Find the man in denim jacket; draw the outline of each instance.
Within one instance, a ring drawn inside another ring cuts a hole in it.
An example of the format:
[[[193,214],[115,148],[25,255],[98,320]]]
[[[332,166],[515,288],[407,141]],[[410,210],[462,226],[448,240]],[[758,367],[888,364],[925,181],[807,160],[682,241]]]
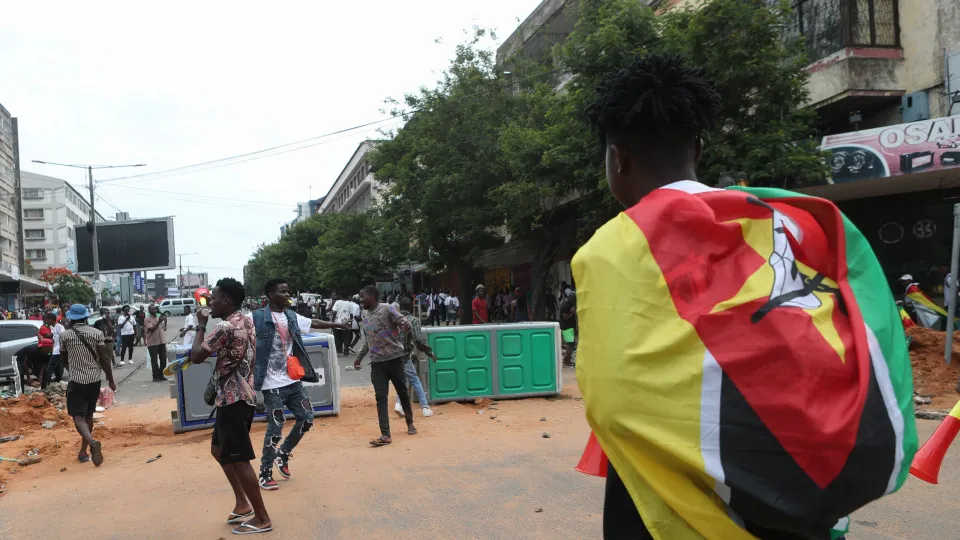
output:
[[[302,334],[309,333],[311,328],[324,329],[345,328],[345,325],[306,318],[289,309],[291,295],[287,281],[277,278],[266,282],[265,291],[269,301],[267,306],[252,313],[256,334],[256,358],[254,366],[254,390],[262,391],[268,421],[263,446],[259,479],[259,486],[266,490],[277,490],[279,486],[272,476],[274,462],[283,478],[290,479],[289,459],[293,450],[303,436],[313,425],[313,410],[308,396],[300,380],[294,380],[289,377],[287,367],[288,359],[292,356],[297,357],[302,365],[309,361],[302,340]],[[296,422],[281,445],[285,406],[295,416]]]

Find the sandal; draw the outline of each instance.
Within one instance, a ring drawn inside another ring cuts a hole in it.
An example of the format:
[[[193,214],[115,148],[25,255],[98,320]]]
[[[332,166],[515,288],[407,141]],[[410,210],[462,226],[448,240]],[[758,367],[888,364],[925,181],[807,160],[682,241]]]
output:
[[[232,529],[232,533],[236,535],[246,535],[253,534],[264,533],[272,531],[272,525],[268,525],[264,527],[258,527],[253,525],[248,522],[244,522],[237,527]]]
[[[78,458],[77,458],[80,463],[86,463],[90,461],[90,456],[86,454],[78,454]]]
[[[232,511],[226,521],[226,524],[234,524],[243,523],[247,519],[253,517],[255,514],[254,510],[252,510],[247,513],[243,514],[239,514]]]
[[[388,445],[392,443],[392,441],[384,440],[384,436],[382,436],[376,439],[372,440],[371,440],[369,444],[373,447],[380,447]]]

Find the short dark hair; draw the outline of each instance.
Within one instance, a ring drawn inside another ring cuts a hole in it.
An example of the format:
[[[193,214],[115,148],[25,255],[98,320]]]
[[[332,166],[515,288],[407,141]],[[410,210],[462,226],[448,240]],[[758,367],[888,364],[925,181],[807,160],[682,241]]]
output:
[[[686,66],[683,58],[675,54],[652,53],[638,59],[628,66],[608,74],[597,87],[595,100],[587,109],[587,115],[602,142],[606,143],[611,135],[660,140],[666,137],[669,144],[677,137],[692,137],[714,126],[720,107],[720,97],[702,68]]]
[[[401,311],[412,311],[412,301],[408,298],[404,297],[399,300],[398,304]]]
[[[379,298],[379,291],[377,287],[373,285],[367,285],[362,288],[360,292],[363,294],[377,298]]]
[[[276,291],[277,287],[282,284],[288,284],[287,280],[283,278],[273,278],[266,282],[264,288],[264,292],[266,296]]]
[[[241,307],[246,295],[243,284],[237,280],[232,278],[222,278],[216,282],[216,287],[230,298],[235,308],[236,307]]]

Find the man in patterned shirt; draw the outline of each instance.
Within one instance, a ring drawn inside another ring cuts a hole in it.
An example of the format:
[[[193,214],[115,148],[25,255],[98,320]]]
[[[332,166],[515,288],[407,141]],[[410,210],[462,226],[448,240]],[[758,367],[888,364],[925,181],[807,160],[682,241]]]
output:
[[[209,300],[209,309],[198,309],[196,332],[190,355],[190,363],[202,363],[213,353],[217,354],[213,378],[217,393],[215,402],[216,416],[212,440],[211,453],[220,464],[234,492],[236,504],[227,519],[228,524],[240,524],[232,531],[236,534],[252,534],[271,531],[272,525],[259,490],[257,476],[251,464],[255,458],[254,449],[249,434],[254,414],[256,397],[249,354],[253,351],[256,341],[253,322],[240,311],[245,295],[244,286],[235,279],[225,278],[218,281]],[[210,316],[222,319],[207,337],[206,325]]]
[[[416,393],[424,417],[431,417],[433,413],[429,406],[429,402],[417,372],[417,358],[415,349],[422,351],[436,362],[436,357],[430,347],[423,338],[420,322],[412,313],[412,301],[406,297],[399,300],[399,311],[410,324],[411,332],[404,332],[403,337],[404,350],[406,355],[403,365],[404,373]],[[395,412],[403,418],[404,414],[399,395],[396,396]]]
[[[414,425],[412,409],[406,385],[403,363],[406,355],[400,332],[411,333],[412,329],[409,321],[390,305],[378,302],[379,292],[375,286],[365,286],[361,292],[360,300],[364,308],[362,315],[362,325],[365,341],[354,364],[355,369],[361,369],[361,361],[369,354],[371,361],[371,380],[375,391],[379,424],[381,436],[369,442],[372,446],[379,447],[392,443],[390,428],[388,406],[388,392],[391,381],[400,399],[409,435],[418,433]]]

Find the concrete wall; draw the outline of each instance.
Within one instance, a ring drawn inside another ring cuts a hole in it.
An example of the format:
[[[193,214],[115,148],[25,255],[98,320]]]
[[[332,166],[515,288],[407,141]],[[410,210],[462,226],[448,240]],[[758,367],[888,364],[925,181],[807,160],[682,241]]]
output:
[[[501,64],[506,60],[518,53],[527,41],[539,32],[549,31],[549,23],[569,4],[576,5],[580,0],[544,0],[520,25],[504,42],[497,50],[497,63]]]

